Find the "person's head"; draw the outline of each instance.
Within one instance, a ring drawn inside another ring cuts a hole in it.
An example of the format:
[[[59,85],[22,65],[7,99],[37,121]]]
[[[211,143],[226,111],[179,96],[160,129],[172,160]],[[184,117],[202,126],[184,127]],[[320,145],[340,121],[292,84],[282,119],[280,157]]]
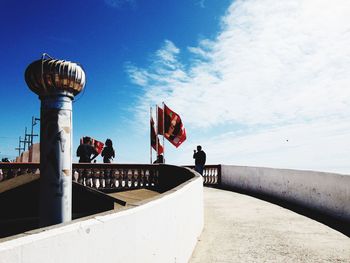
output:
[[[89,137],[83,137],[83,143],[86,144],[90,144],[91,140],[91,138]]]
[[[112,140],[111,139],[107,139],[105,143],[106,146],[111,147],[113,146]]]
[[[202,148],[199,144],[197,147],[197,151],[201,151],[202,149]]]

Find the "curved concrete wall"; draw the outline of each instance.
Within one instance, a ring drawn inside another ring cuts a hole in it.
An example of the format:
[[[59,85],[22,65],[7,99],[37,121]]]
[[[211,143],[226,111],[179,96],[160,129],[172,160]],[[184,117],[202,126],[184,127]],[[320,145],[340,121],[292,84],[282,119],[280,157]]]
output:
[[[44,231],[39,229],[0,243],[0,263],[59,262],[94,262],[188,262],[203,227],[203,193],[202,178],[197,176],[174,189],[162,194],[161,197],[136,207],[112,213],[97,215],[92,218],[50,228]]]
[[[233,188],[255,193],[267,195],[310,208],[333,217],[348,221],[350,222],[350,176],[331,173],[308,171],[254,167],[232,166],[222,165],[221,169],[221,178],[222,186],[226,188]]]

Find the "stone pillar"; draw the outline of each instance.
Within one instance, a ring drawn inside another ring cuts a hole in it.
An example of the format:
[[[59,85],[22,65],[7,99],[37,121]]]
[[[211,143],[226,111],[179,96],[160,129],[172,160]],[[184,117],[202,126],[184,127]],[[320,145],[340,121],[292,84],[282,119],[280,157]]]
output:
[[[35,61],[29,65],[25,73],[25,78],[28,85],[31,90],[38,94],[41,101],[40,144],[40,226],[46,226],[60,223],[70,221],[72,217],[72,101],[77,94],[82,90],[85,84],[85,74],[79,65],[65,60],[43,59]]]

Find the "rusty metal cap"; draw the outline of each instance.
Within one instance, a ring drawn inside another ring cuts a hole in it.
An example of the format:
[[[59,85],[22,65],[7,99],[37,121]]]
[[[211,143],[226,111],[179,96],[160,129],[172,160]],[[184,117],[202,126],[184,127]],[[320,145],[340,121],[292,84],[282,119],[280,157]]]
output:
[[[76,95],[84,89],[85,83],[85,73],[80,65],[76,63],[68,61],[52,59],[45,59],[47,58],[33,61],[27,68],[25,72],[25,80],[28,86],[32,91],[41,96],[51,95],[66,92]]]

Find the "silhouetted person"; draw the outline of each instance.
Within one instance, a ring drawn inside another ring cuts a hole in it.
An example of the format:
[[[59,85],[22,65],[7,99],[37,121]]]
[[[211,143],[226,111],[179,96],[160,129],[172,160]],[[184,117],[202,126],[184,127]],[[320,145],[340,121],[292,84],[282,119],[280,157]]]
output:
[[[164,163],[164,157],[161,153],[160,155],[158,155],[156,160],[153,162],[154,164],[159,163]]]
[[[194,150],[193,158],[195,159],[195,171],[196,171],[202,175],[203,174],[204,166],[206,162],[206,155],[204,151],[203,151],[201,146],[199,145],[197,146],[197,150],[198,151]]]
[[[79,162],[80,163],[91,163],[91,161],[95,159],[98,155],[98,153],[95,148],[91,145],[91,141],[90,137],[83,137],[83,144],[80,144],[77,150],[77,156],[80,157]],[[92,158],[90,157],[93,156]]]
[[[103,162],[106,163],[112,163],[113,159],[114,157],[115,159],[115,152],[113,148],[113,144],[111,140],[109,139],[107,139],[105,143],[105,146],[101,154],[101,155],[103,158]]]

